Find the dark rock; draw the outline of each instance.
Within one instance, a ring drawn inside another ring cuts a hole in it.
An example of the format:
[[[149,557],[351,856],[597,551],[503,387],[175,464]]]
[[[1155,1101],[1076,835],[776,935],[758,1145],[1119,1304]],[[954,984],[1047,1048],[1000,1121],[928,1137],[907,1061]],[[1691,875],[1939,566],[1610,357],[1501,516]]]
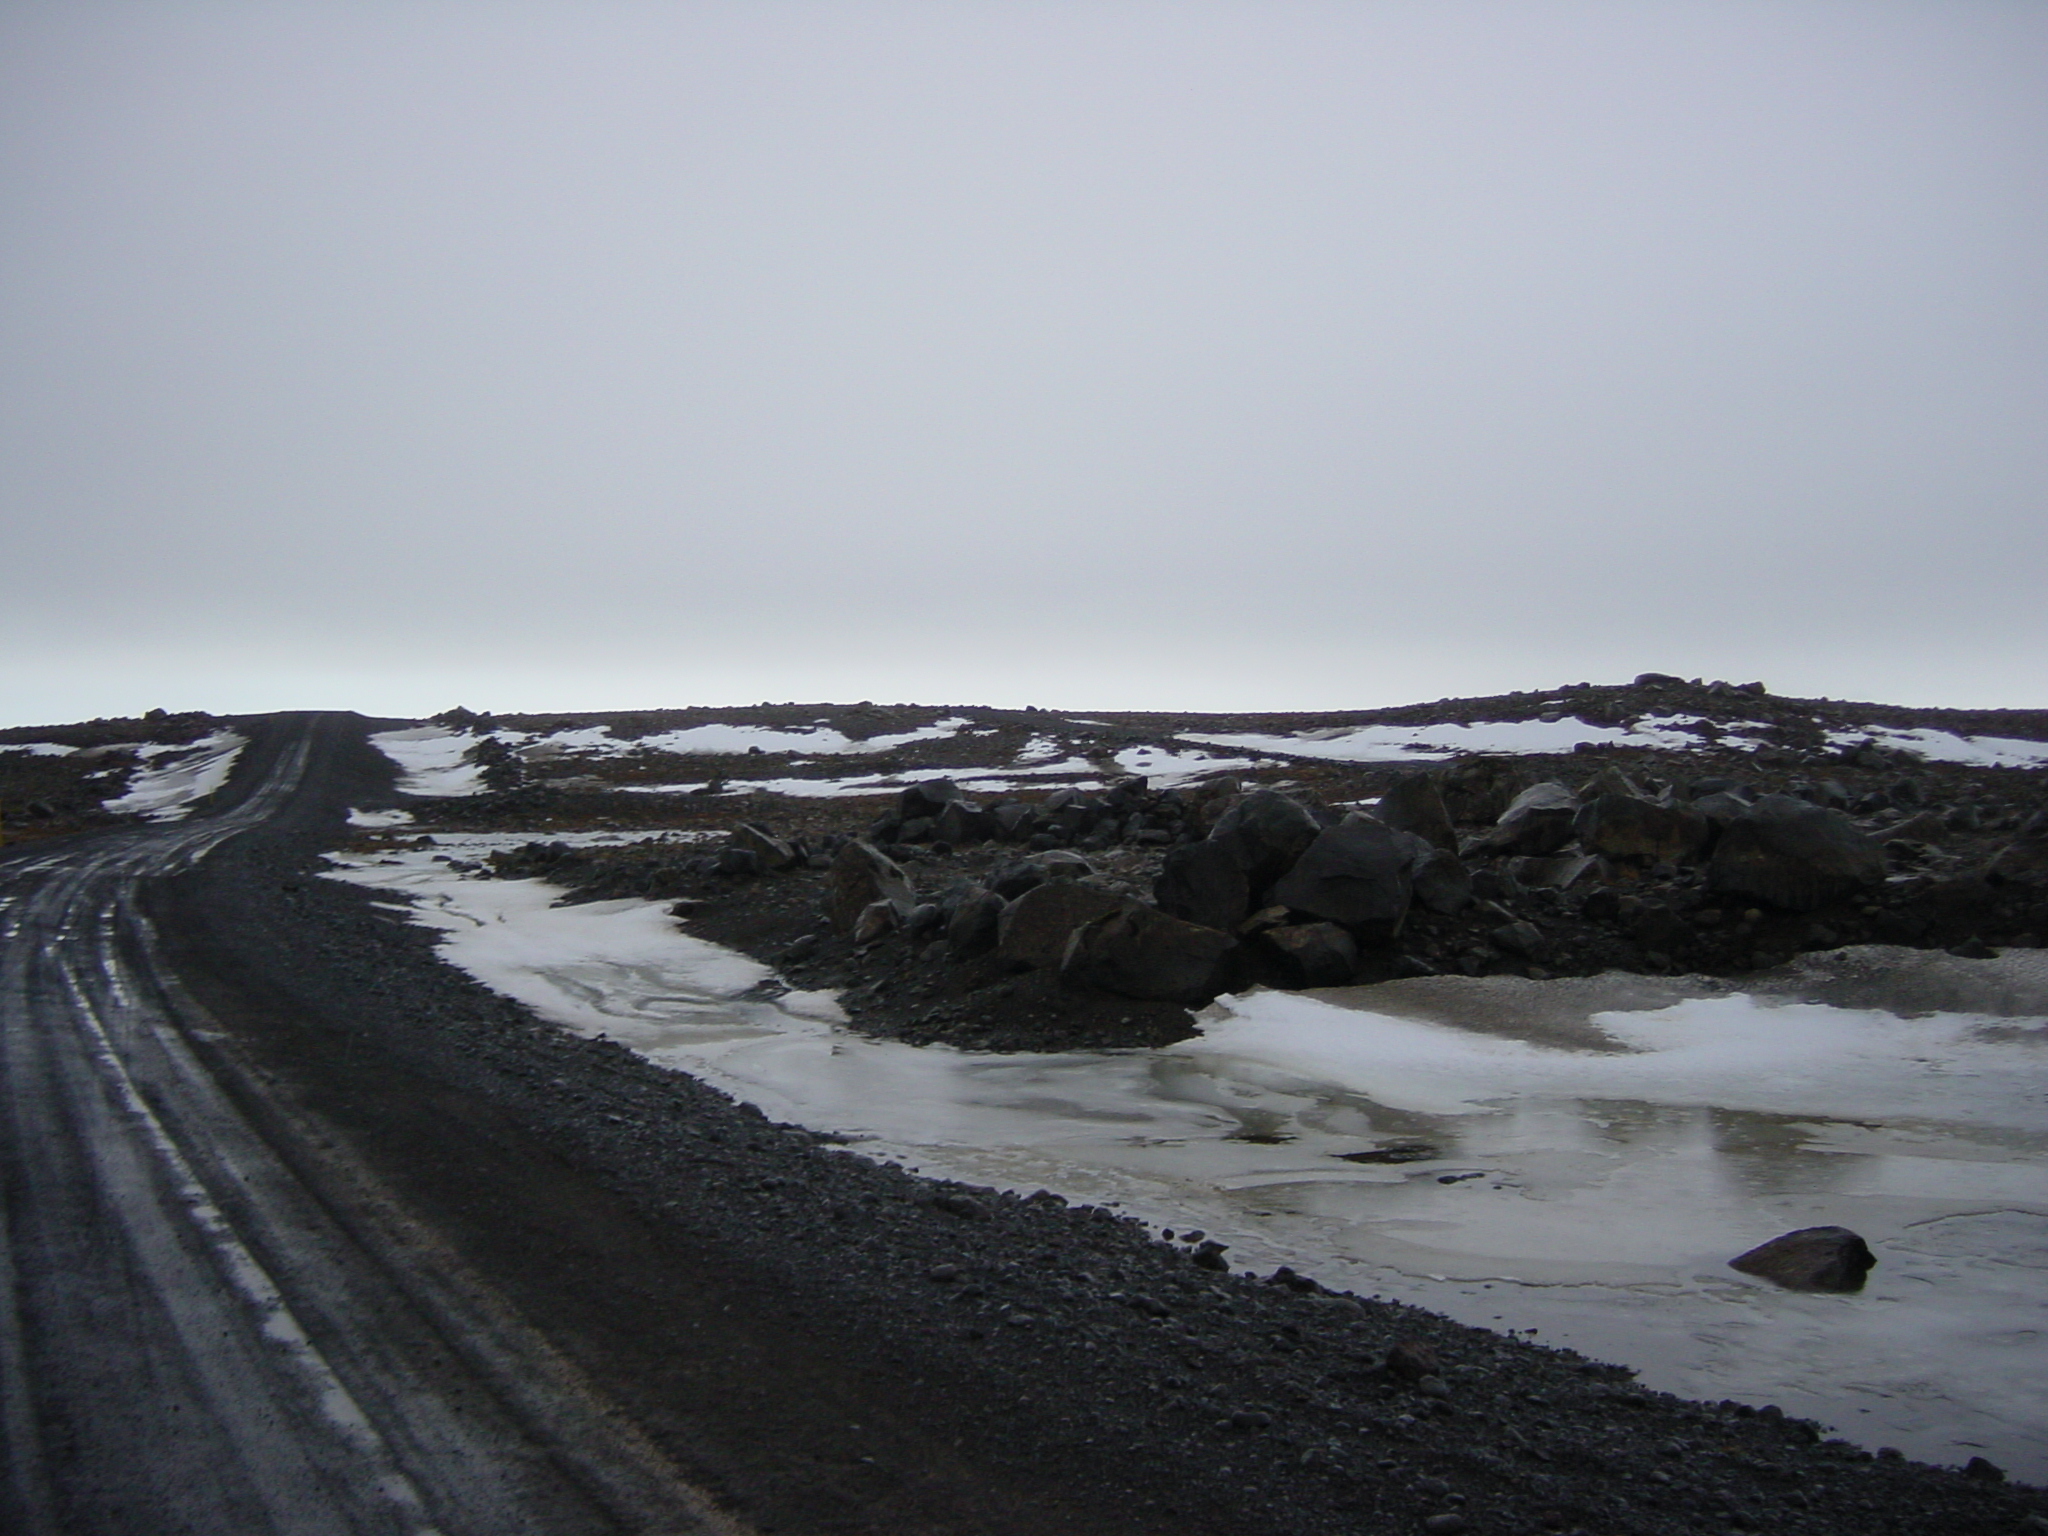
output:
[[[1589,803],[1605,795],[1616,795],[1645,800],[1652,798],[1620,768],[1611,763],[1604,765],[1580,787],[1578,794],[1582,804]]]
[[[906,916],[894,902],[885,899],[872,902],[857,915],[851,936],[857,946],[871,943],[905,925]]]
[[[1114,909],[1073,929],[1061,961],[1061,980],[1130,998],[1195,1004],[1210,1001],[1222,987],[1226,960],[1237,944],[1230,935],[1173,917],[1135,901],[1121,900]],[[1042,887],[1087,892],[1087,886]]]
[[[1420,837],[1434,846],[1455,853],[1458,846],[1458,839],[1442,795],[1432,775],[1417,773],[1400,778],[1382,797],[1373,814],[1387,825]]]
[[[1845,1293],[1860,1291],[1876,1261],[1862,1237],[1843,1227],[1824,1226],[1793,1231],[1766,1242],[1729,1261],[1730,1268],[1769,1280],[1788,1289]]]
[[[933,779],[908,786],[899,793],[897,812],[906,821],[924,818],[935,818],[947,803],[960,798],[961,792],[957,784],[948,779]]]
[[[1410,872],[1413,900],[1427,910],[1442,915],[1455,916],[1469,905],[1473,898],[1472,876],[1456,853],[1432,847],[1411,864]]]
[[[1707,846],[1712,828],[1706,816],[1692,804],[1663,805],[1645,799],[1618,794],[1603,794],[1583,806],[1575,818],[1574,831],[1582,847],[1591,853],[1629,864],[1689,863]]]
[[[1250,902],[1250,886],[1233,850],[1217,840],[1205,840],[1174,847],[1166,854],[1154,883],[1154,898],[1159,908],[1172,916],[1228,932],[1234,930],[1246,917]]]
[[[1365,1164],[1396,1164],[1432,1160],[1442,1155],[1441,1149],[1432,1144],[1420,1142],[1399,1142],[1372,1149],[1336,1154],[1341,1160]]]
[[[1561,890],[1569,888],[1597,866],[1599,861],[1591,854],[1554,854],[1546,856],[1526,856],[1509,861],[1507,872],[1516,883],[1529,890]]]
[[[748,877],[760,875],[764,869],[764,863],[760,855],[749,847],[731,846],[721,850],[715,855],[714,866],[716,874],[733,877]]]
[[[1963,1476],[1990,1483],[2003,1483],[2006,1479],[2006,1474],[2003,1469],[1980,1455],[1973,1455],[1962,1469]]]
[[[1923,811],[1911,817],[1884,828],[1883,834],[1887,841],[1901,840],[1919,844],[1940,844],[1948,841],[1948,830],[1943,817],[1936,812]]]
[[[1493,829],[1475,841],[1470,853],[1538,855],[1556,852],[1572,840],[1579,804],[1573,792],[1561,782],[1550,781],[1527,788],[1510,803]]]
[[[1000,824],[992,813],[965,799],[954,799],[942,808],[935,821],[934,831],[937,839],[957,847],[967,847],[996,839],[1001,833]]]
[[[755,853],[765,868],[778,871],[793,867],[801,861],[795,848],[787,842],[777,837],[765,827],[755,823],[743,823],[730,835],[733,847],[748,849]]]
[[[1048,877],[1045,865],[1037,860],[1025,859],[1011,859],[993,868],[988,877],[988,888],[1006,899],[1015,899],[1034,887],[1045,883]]]
[[[1286,874],[1274,884],[1268,900],[1309,916],[1342,924],[1373,941],[1386,942],[1398,934],[1405,920],[1412,895],[1411,870],[1420,840],[1392,828],[1370,816],[1354,813],[1337,826],[1321,831]]]
[[[1536,925],[1525,920],[1517,920],[1490,930],[1489,938],[1499,949],[1534,960],[1546,958],[1550,948],[1548,939]]]
[[[1094,874],[1095,870],[1085,857],[1068,850],[1057,849],[1048,851],[1037,861],[1044,870],[1049,880],[1075,880]]]
[[[1349,932],[1331,922],[1271,927],[1260,935],[1261,941],[1270,947],[1290,985],[1300,987],[1336,986],[1349,982],[1358,970],[1358,949]]]
[[[2048,812],[2037,812],[2021,825],[2017,836],[1994,856],[1985,872],[1994,881],[2032,884],[2048,883]]]
[[[997,823],[999,834],[1004,840],[1017,841],[1029,837],[1035,829],[1037,814],[1032,806],[1017,801],[996,806],[991,813]]]
[[[1013,969],[1033,969],[1060,966],[1070,937],[1080,926],[1120,909],[1128,900],[1094,887],[1071,881],[1055,881],[1032,887],[1007,905],[998,920],[997,956]]]
[[[1317,837],[1321,829],[1309,811],[1298,802],[1274,790],[1260,790],[1244,796],[1221,815],[1210,837],[1227,849],[1243,871],[1250,890],[1262,890],[1288,871]]]
[[[850,840],[835,854],[826,878],[823,902],[824,915],[837,933],[852,936],[863,912],[876,901],[889,901],[905,916],[916,903],[915,890],[899,866],[868,843]]]
[[[1716,791],[1697,798],[1693,803],[1693,809],[1707,819],[1711,831],[1716,834],[1730,822],[1748,813],[1754,802],[1730,791]]]
[[[1441,1364],[1436,1353],[1429,1345],[1413,1340],[1399,1340],[1388,1349],[1384,1361],[1387,1371],[1399,1379],[1411,1383],[1417,1382],[1426,1377],[1440,1374]]]
[[[1790,911],[1811,911],[1833,900],[1882,883],[1886,873],[1883,849],[1842,813],[1782,795],[1768,795],[1724,827],[1707,872],[1711,890],[1751,898]]]
[[[1718,776],[1707,776],[1690,781],[1685,791],[1688,798],[1697,801],[1716,794],[1727,794],[1740,798],[1746,798],[1745,787],[1739,780]]]
[[[1437,786],[1448,813],[1456,824],[1496,823],[1525,783],[1520,767],[1507,759],[1476,756],[1464,759],[1442,770],[1437,777]]]
[[[981,1201],[967,1194],[949,1191],[942,1191],[931,1198],[931,1205],[935,1209],[963,1220],[974,1221],[988,1221],[992,1214]]]
[[[950,953],[957,959],[967,959],[986,953],[996,946],[999,919],[1006,903],[1003,897],[990,890],[976,889],[963,897],[956,906],[946,930],[946,939]]]

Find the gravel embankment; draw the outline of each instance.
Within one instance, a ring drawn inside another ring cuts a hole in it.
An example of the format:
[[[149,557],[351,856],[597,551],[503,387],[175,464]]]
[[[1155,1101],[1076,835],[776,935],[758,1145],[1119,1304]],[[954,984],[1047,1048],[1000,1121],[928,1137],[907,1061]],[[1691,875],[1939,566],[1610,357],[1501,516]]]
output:
[[[1976,1475],[1869,1456],[1770,1411],[1689,1403],[1634,1387],[1623,1371],[1393,1305],[1200,1266],[1191,1249],[1108,1212],[944,1187],[864,1160],[607,1043],[572,1038],[437,961],[430,939],[353,887],[317,878],[319,850],[344,840],[343,807],[390,802],[390,769],[362,741],[359,722],[331,718],[313,780],[290,816],[231,845],[161,894],[159,919],[184,975],[294,1109],[330,1127],[450,1249],[541,1329],[656,1446],[758,1529],[797,1532],[1230,1532],[1237,1536],[1404,1532],[2048,1532],[2048,1496]]]

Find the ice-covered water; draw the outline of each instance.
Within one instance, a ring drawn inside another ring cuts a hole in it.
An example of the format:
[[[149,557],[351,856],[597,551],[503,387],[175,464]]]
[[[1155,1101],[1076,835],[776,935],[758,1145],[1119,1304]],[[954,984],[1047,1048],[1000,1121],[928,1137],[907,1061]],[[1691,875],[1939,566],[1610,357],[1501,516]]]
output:
[[[463,879],[422,850],[347,860],[339,876],[408,897],[451,961],[569,1028],[609,1037],[753,1102],[772,1117],[861,1138],[863,1150],[939,1175],[1117,1205],[1166,1226],[1207,1228],[1242,1266],[1287,1263],[1336,1287],[1389,1295],[1638,1366],[1650,1384],[1699,1397],[1779,1402],[1862,1443],[1952,1463],[1980,1453],[2036,1481],[2048,1476],[2048,969],[2038,951],[1985,962],[1849,951],[1768,998],[1679,982],[1428,981],[1314,994],[1260,993],[1218,1001],[1170,1048],[1041,1056],[980,1054],[870,1040],[846,1030],[829,994],[786,992],[763,965],[680,934],[658,905],[630,900],[553,908],[556,890],[537,882]],[[1781,1231],[1820,1223],[1851,1226],[1871,1241],[1880,1265],[1855,1297],[1789,1294],[1727,1270],[1726,1259]],[[1892,977],[1903,996],[1917,1017],[1885,1006]],[[1352,1161],[1399,1146],[1406,1161]]]

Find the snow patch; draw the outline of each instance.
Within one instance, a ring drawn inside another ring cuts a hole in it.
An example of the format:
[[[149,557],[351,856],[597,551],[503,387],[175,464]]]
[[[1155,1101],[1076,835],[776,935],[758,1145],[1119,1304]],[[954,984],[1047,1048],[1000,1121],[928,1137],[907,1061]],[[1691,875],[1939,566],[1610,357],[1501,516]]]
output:
[[[140,814],[153,821],[179,821],[188,816],[196,803],[223,787],[247,739],[224,729],[186,746],[147,744],[134,749],[146,761],[131,777],[125,794],[102,802],[105,810],[121,814]]]
[[[1220,757],[1200,751],[1177,751],[1151,744],[1121,749],[1113,759],[1124,772],[1145,777],[1154,788],[1169,787],[1220,773],[1245,771],[1262,766],[1270,766],[1270,762],[1248,757]]]
[[[371,742],[403,771],[398,786],[400,793],[421,797],[448,798],[478,794],[485,788],[479,765],[464,760],[464,756],[480,739],[471,733],[438,726],[425,726],[375,733]]]
[[[1685,750],[1703,746],[1700,737],[1679,728],[1680,717],[1642,720],[1631,726],[1595,726],[1571,716],[1554,721],[1534,720],[1412,726],[1386,725],[1324,729],[1289,735],[1183,733],[1178,739],[1207,745],[1344,762],[1434,761],[1471,753],[1518,754],[1567,754],[1580,744]]]
[[[35,743],[0,743],[0,753],[24,753],[31,756],[52,757],[71,755],[79,751],[77,747],[63,744],[39,742]]]
[[[408,824],[414,820],[412,812],[397,809],[369,810],[351,808],[347,817],[348,825],[368,829],[382,829]]]
[[[501,739],[515,741],[522,756],[537,760],[568,756],[616,757],[642,751],[689,755],[729,755],[801,753],[822,756],[881,754],[914,743],[949,739],[974,722],[955,716],[911,731],[856,739],[822,721],[810,727],[783,728],[714,722],[633,739],[620,739],[601,726],[566,730],[537,737],[500,733]]]
[[[1908,752],[1925,760],[1985,767],[2039,768],[2048,765],[2048,743],[2020,739],[1985,736],[1970,737],[1930,728],[1905,729],[1875,725],[1828,732],[1827,739],[1834,747],[1849,748],[1871,744]]]

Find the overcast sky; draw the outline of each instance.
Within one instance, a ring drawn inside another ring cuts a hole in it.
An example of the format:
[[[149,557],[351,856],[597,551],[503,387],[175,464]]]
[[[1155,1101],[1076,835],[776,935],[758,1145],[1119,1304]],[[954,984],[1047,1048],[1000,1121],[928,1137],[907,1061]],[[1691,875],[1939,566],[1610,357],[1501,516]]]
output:
[[[8,1],[0,20],[0,724],[181,708],[575,709],[819,699],[1197,709],[1353,708],[1663,671],[1768,682],[1776,691],[1932,704],[2048,706],[2048,5],[1964,0],[1216,3],[733,0],[729,3]]]

